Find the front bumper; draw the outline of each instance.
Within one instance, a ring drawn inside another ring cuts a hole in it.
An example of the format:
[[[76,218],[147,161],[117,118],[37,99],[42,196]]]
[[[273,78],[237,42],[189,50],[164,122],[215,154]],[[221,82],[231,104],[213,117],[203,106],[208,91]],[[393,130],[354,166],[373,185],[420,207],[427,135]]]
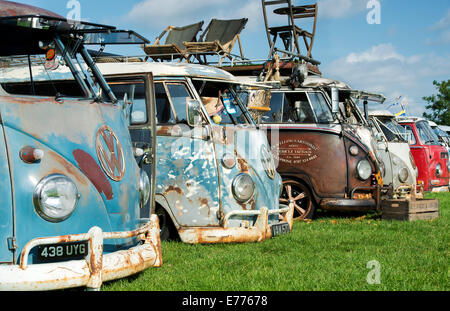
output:
[[[351,191],[350,198],[326,198],[321,200],[320,205],[322,209],[330,210],[349,211],[363,211],[380,210],[381,206],[381,195],[382,189],[381,185],[377,185],[370,187],[359,187],[355,188]],[[355,198],[355,193],[359,191],[366,191],[373,192],[370,199],[359,199]]]
[[[85,286],[90,289],[98,290],[104,281],[108,281],[125,277],[147,269],[151,266],[158,267],[162,265],[162,254],[161,247],[159,221],[157,215],[151,215],[150,220],[143,226],[137,230],[125,232],[104,232],[98,227],[92,227],[88,233],[74,235],[34,239],[27,244],[22,251],[19,265],[6,265],[0,266],[0,290],[17,290],[21,291],[40,290],[52,290]],[[29,251],[38,245],[88,241],[89,249],[88,255],[82,260],[76,260],[53,263],[27,265]],[[129,249],[103,255],[103,239],[121,239],[122,238],[140,237],[143,243]]]
[[[263,206],[260,210],[247,210],[233,211],[224,216],[222,227],[206,227],[180,228],[178,231],[180,238],[184,243],[195,244],[231,243],[258,242],[271,238],[272,234],[271,225],[268,224],[269,215],[276,214],[282,215],[283,219],[279,223],[286,222],[292,231],[294,206],[295,205],[291,204],[278,209],[270,210]],[[257,219],[253,226],[245,227],[227,227],[228,220],[234,215],[243,216],[251,216],[258,215]]]

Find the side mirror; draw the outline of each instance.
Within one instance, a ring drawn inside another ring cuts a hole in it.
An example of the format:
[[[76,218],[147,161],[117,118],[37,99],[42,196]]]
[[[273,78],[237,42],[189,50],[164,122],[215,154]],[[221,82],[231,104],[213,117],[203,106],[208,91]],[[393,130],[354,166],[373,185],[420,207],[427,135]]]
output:
[[[332,109],[332,113],[334,114],[338,114],[339,112],[339,92],[338,88],[334,87],[331,88]]]
[[[200,102],[196,100],[192,99],[187,99],[187,108],[188,124],[191,126],[201,126],[203,122],[203,118],[201,106]]]

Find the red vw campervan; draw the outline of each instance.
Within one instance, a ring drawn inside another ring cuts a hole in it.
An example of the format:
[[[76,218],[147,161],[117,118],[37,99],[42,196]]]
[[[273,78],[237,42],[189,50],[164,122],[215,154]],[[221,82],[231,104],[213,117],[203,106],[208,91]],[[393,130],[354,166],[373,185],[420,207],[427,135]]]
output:
[[[412,117],[401,117],[397,119],[398,123],[404,127],[408,136],[407,138],[416,164],[418,168],[418,172],[417,185],[423,185],[425,191],[448,191],[449,183],[449,175],[450,167],[449,156],[445,147],[440,144],[438,138],[429,125],[428,121],[422,118]]]

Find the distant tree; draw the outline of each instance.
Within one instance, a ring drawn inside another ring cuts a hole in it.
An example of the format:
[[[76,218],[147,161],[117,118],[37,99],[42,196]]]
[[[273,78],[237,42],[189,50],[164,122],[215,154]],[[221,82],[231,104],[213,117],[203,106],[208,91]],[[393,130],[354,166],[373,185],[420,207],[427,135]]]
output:
[[[437,95],[433,95],[422,98],[429,104],[425,108],[431,112],[429,115],[426,111],[423,115],[426,119],[433,121],[440,125],[445,125],[450,126],[450,80],[439,82],[433,80],[433,85],[435,85],[439,92]]]

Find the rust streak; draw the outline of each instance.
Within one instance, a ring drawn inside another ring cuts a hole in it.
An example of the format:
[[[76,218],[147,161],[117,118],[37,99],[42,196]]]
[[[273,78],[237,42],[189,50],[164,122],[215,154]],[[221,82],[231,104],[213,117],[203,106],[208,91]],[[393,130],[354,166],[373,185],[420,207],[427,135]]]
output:
[[[76,170],[74,168],[71,163],[70,163],[58,154],[51,150],[50,149],[47,153],[50,157],[66,169],[67,172],[77,179],[77,181],[84,185],[88,185],[85,179],[80,176],[80,173]]]
[[[209,217],[211,212],[211,208],[207,199],[205,198],[199,198],[198,200],[201,206],[206,206],[208,209],[208,217]]]

